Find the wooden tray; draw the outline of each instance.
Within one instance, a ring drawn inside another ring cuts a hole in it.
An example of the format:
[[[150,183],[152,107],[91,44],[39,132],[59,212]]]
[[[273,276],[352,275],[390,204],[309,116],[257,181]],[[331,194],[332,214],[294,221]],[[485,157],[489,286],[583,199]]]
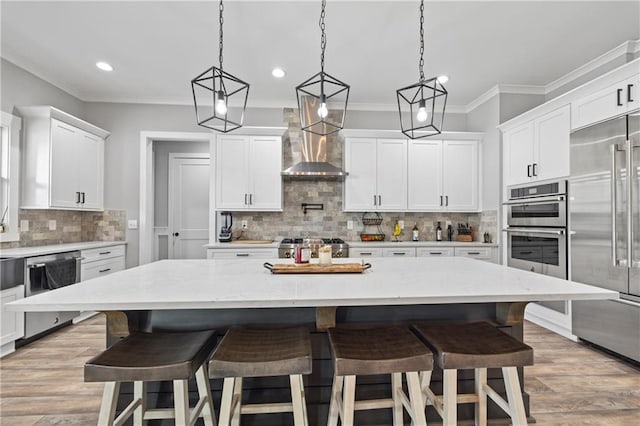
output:
[[[372,264],[366,263],[339,263],[328,265],[320,265],[316,263],[298,264],[272,264],[267,262],[263,264],[265,268],[270,270],[274,274],[310,274],[333,273],[361,273],[370,268]]]

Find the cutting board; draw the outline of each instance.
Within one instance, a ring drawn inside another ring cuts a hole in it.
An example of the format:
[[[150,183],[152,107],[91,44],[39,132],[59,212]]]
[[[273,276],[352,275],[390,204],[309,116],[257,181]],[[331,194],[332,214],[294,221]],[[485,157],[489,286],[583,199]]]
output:
[[[273,240],[234,240],[229,243],[233,244],[269,244],[273,243]]]
[[[267,262],[263,266],[268,269],[274,274],[312,274],[335,273],[361,273],[370,268],[372,264],[366,263],[339,263],[328,265],[320,265],[315,263],[299,264],[271,264]]]

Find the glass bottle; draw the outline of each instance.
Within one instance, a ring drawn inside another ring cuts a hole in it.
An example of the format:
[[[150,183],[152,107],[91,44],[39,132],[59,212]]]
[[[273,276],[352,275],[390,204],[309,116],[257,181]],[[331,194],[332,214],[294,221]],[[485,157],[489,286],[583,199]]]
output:
[[[437,222],[436,235],[436,241],[442,241],[442,233],[441,222]]]
[[[419,230],[416,223],[413,228],[412,231],[412,241],[419,241]]]

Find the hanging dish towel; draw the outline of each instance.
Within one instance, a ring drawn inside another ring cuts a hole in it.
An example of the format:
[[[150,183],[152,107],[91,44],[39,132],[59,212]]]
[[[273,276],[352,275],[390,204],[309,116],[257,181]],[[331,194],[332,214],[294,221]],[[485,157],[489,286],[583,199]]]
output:
[[[76,282],[76,259],[64,259],[66,260],[53,261],[45,264],[45,267],[47,283],[48,288],[52,290],[72,284]]]

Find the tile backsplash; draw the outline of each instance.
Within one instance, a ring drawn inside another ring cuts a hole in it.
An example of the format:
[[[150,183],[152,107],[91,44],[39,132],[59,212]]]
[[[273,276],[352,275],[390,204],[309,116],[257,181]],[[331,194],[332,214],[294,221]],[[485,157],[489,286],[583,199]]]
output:
[[[15,242],[0,243],[0,248],[13,248],[88,241],[121,241],[125,239],[126,221],[126,212],[118,210],[106,210],[101,212],[56,210],[19,210],[19,221],[27,220],[29,227],[28,231],[20,232],[20,240]],[[50,221],[55,221],[55,230],[50,229]]]

